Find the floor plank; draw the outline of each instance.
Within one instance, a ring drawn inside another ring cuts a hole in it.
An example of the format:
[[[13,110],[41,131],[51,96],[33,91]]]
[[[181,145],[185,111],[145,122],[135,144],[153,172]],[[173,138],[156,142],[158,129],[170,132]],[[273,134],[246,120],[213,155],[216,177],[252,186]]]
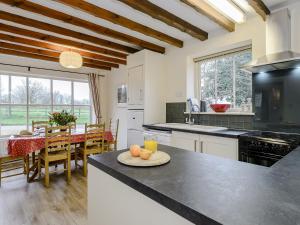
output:
[[[50,177],[50,188],[44,188],[42,181],[27,183],[25,176],[18,176],[2,180],[2,185],[0,189],[0,225],[87,225],[87,181],[85,177],[83,177],[81,171],[72,172],[72,179],[70,185],[67,184],[64,174],[55,174]]]

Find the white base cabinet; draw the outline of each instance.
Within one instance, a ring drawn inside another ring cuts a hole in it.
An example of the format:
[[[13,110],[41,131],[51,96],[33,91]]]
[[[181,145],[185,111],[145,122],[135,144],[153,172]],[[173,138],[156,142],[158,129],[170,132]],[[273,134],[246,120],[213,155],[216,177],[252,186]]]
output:
[[[232,138],[227,138],[210,135],[203,135],[190,133],[173,131],[171,137],[171,146],[187,150],[196,152],[209,154],[217,156],[234,160],[238,160],[238,139]]]
[[[174,131],[172,132],[171,141],[171,145],[174,147],[186,150],[193,151],[199,151],[199,136],[198,134],[194,134],[182,132],[178,132]]]
[[[236,160],[238,160],[238,139],[213,136],[207,135],[200,135],[200,149],[202,153],[204,153],[231,159]]]

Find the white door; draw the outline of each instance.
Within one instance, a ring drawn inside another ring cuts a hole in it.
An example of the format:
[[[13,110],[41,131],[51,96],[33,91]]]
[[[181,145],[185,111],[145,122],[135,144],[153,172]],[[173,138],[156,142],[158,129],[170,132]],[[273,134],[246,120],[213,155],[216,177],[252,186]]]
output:
[[[143,105],[144,99],[144,84],[143,65],[132,68],[131,67],[128,71],[128,105],[135,105],[140,106],[138,105]]]
[[[197,134],[194,134],[181,132],[177,132],[173,131],[171,137],[171,146],[182,149],[186,150],[195,151],[199,151],[199,137],[201,137]]]
[[[200,138],[200,152],[213,155],[231,159],[236,160],[238,160],[238,139],[228,138],[219,137],[206,135],[201,135]]]

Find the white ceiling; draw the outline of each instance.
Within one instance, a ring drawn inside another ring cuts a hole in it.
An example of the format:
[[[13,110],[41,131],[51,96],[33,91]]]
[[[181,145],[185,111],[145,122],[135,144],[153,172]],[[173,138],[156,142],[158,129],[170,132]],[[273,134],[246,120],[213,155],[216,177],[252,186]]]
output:
[[[151,17],[133,9],[117,0],[86,0],[89,2],[104,8],[140,23],[179,39],[185,41],[192,38],[191,36],[165,24]],[[180,2],[180,0],[151,0],[151,2],[161,7],[183,19],[196,26],[210,33],[221,28],[216,24],[190,7]],[[86,13],[51,0],[46,1],[44,0],[31,0],[32,2],[40,4],[57,10],[98,24],[133,36],[165,47],[169,45],[168,44],[153,38],[109,22],[88,14]],[[43,16],[35,14],[16,8],[11,7],[0,3],[0,8],[9,12],[46,22],[92,35],[126,45],[131,46],[130,44],[119,41],[82,28],[67,24],[63,22]],[[264,0],[267,6],[271,8],[284,3],[287,3],[292,0]],[[23,27],[23,26],[17,25]]]

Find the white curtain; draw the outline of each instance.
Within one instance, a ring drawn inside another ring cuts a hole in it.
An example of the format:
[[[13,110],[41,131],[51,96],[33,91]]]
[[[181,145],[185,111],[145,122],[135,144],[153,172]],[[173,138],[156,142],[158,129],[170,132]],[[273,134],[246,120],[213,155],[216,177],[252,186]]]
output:
[[[101,121],[102,116],[101,113],[101,97],[100,93],[101,83],[101,76],[97,74],[93,73],[90,73],[89,76],[89,86],[91,94],[93,105],[94,111],[96,118],[96,123],[100,123]]]

